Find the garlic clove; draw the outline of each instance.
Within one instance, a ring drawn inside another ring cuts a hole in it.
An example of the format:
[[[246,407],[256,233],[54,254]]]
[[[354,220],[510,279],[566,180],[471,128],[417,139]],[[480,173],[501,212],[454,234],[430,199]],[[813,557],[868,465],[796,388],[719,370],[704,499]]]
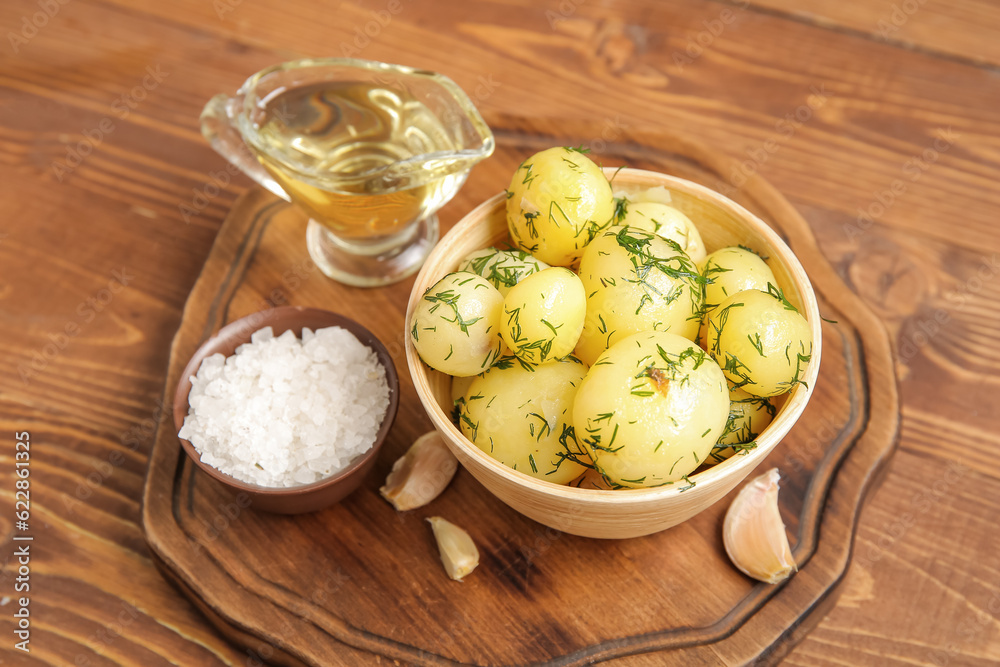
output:
[[[723,540],[728,557],[738,569],[754,579],[773,584],[784,580],[797,568],[792,555],[784,525],[778,507],[778,484],[780,476],[776,467],[755,478],[743,487],[732,502],[726,514],[723,527]]]
[[[404,455],[395,462],[386,480],[385,485],[380,488],[380,494],[400,512],[424,506],[436,498],[447,487],[457,470],[457,460],[447,447],[440,433],[436,431],[431,431],[418,438]]]
[[[479,565],[479,553],[472,539],[466,531],[443,518],[435,516],[426,519],[431,525],[439,550],[442,562],[449,577],[459,582]]]

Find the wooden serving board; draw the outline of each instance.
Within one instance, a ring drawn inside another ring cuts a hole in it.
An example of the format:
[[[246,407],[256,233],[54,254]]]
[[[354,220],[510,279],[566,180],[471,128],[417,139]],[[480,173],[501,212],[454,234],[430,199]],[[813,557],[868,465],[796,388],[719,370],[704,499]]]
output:
[[[812,278],[824,316],[839,322],[825,325],[822,367],[812,400],[799,422],[757,471],[776,465],[784,476],[779,500],[800,571],[782,585],[770,586],[747,579],[729,564],[721,543],[721,523],[728,498],[684,524],[650,537],[607,542],[565,535],[524,518],[492,497],[461,469],[447,491],[430,506],[400,515],[376,492],[395,459],[431,425],[415,395],[403,356],[404,312],[412,280],[372,291],[338,285],[314,269],[305,250],[305,216],[260,189],[251,191],[234,205],[192,292],[173,343],[164,394],[170,400],[182,368],[198,345],[227,322],[274,305],[295,304],[328,308],[358,320],[382,338],[400,373],[401,408],[374,472],[360,490],[337,506],[317,513],[289,517],[258,512],[195,468],[181,449],[170,421],[161,422],[151,454],[142,513],[146,538],[163,571],[228,638],[247,649],[248,664],[373,665],[581,665],[607,661],[615,665],[723,665],[777,662],[831,606],[848,566],[858,514],[893,451],[898,435],[899,407],[889,340],[880,323],[841,281],[819,251],[807,224],[775,190],[756,176],[737,189],[726,182],[736,163],[687,138],[617,129],[613,142],[605,125],[493,118],[499,144],[495,155],[474,170],[465,188],[442,213],[442,233],[475,205],[505,187],[519,162],[535,151],[556,144],[589,146],[598,161],[666,172],[705,184],[733,197],[773,226],[789,242]],[[425,517],[439,514],[467,528],[481,549],[481,566],[463,583],[447,580]]]

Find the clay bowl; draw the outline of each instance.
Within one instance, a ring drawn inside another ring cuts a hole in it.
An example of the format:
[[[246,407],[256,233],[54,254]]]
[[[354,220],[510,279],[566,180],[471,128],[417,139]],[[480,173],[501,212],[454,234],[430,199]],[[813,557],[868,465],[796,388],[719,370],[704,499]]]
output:
[[[256,313],[230,323],[209,339],[196,351],[182,373],[175,394],[173,412],[175,427],[179,431],[188,412],[188,396],[192,386],[190,379],[197,371],[204,359],[218,352],[230,357],[241,344],[250,342],[252,333],[270,325],[276,337],[290,329],[300,338],[303,328],[318,329],[337,325],[349,331],[374,352],[385,369],[390,392],[390,402],[373,446],[342,471],[322,480],[302,486],[280,488],[266,487],[243,482],[201,461],[201,457],[189,441],[179,438],[181,445],[199,469],[237,494],[245,494],[253,508],[276,513],[291,514],[315,511],[335,504],[357,489],[376,462],[377,456],[396,415],[399,398],[399,381],[391,357],[381,342],[367,329],[353,320],[329,311],[295,306],[277,308]]]
[[[689,476],[694,486],[682,491],[677,485],[646,489],[610,490],[580,489],[536,479],[500,464],[468,440],[451,420],[450,377],[424,365],[406,334],[406,359],[418,396],[434,424],[462,465],[496,497],[522,514],[555,529],[577,535],[600,538],[629,538],[655,533],[685,521],[720,500],[764,460],[788,432],[804,410],[818,374],[821,351],[821,323],[814,292],[800,263],[782,240],[767,224],[733,201],[701,185],[659,173],[625,168],[614,177],[615,189],[643,189],[662,185],[672,192],[672,204],[696,223],[709,252],[728,246],[745,245],[768,257],[767,261],[790,302],[806,317],[812,331],[813,355],[802,380],[809,386],[798,385],[784,399],[773,421],[757,439],[757,448],[744,455],[739,455]],[[407,323],[422,294],[444,275],[455,270],[462,259],[475,250],[495,245],[501,247],[509,246],[505,214],[505,195],[501,192],[466,215],[438,244],[419,273],[409,298]],[[615,170],[604,170],[610,179]]]

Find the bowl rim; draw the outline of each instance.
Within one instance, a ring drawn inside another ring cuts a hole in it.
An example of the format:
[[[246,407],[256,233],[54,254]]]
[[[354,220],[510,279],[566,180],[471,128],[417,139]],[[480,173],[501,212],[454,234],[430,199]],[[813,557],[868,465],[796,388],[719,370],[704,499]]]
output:
[[[389,404],[372,446],[360,455],[345,468],[330,476],[308,484],[289,487],[270,487],[244,482],[202,461],[200,454],[191,442],[177,436],[182,447],[196,466],[221,483],[248,494],[271,497],[297,497],[327,488],[345,480],[377,454],[384,442],[397,414],[399,401],[399,379],[391,355],[377,336],[358,322],[341,314],[328,310],[304,306],[281,306],[249,314],[227,324],[203,341],[192,355],[179,377],[174,394],[173,415],[175,434],[179,431],[189,410],[188,398],[192,385],[190,378],[197,373],[203,360],[214,354],[212,350],[223,343],[227,346],[236,340],[236,347],[249,342],[252,335],[263,328],[283,326],[282,321],[289,316],[302,320],[321,319],[323,323],[316,328],[305,324],[288,326],[274,336],[291,329],[300,340],[303,328],[315,329],[337,326],[347,330],[363,344],[373,350],[385,370],[389,393]]]
[[[809,324],[813,346],[812,357],[803,379],[807,386],[798,385],[789,393],[777,416],[757,438],[758,445],[746,455],[736,455],[689,477],[697,483],[694,487],[679,487],[676,483],[657,487],[617,489],[613,490],[589,489],[557,484],[516,471],[493,458],[466,438],[439,407],[436,399],[416,377],[432,371],[419,357],[408,333],[404,332],[406,360],[417,393],[434,426],[446,434],[445,440],[491,472],[511,483],[536,493],[568,501],[586,501],[608,506],[631,504],[678,497],[686,493],[713,488],[738,475],[741,480],[760,463],[788,433],[803,411],[814,389],[820,366],[822,346],[821,320],[814,289],[801,263],[781,237],[765,222],[746,208],[711,188],[678,177],[643,169],[604,167],[603,172],[611,180],[624,177],[629,183],[651,187],[659,185],[702,199],[708,199],[737,219],[748,222],[778,251],[778,259],[792,277],[802,301],[801,311]],[[428,256],[415,281],[407,306],[406,323],[410,321],[417,303],[422,295],[418,290],[423,283],[439,279],[448,273],[437,266],[449,245],[448,241],[459,237],[505,203],[507,195],[502,191],[475,207],[450,229]]]

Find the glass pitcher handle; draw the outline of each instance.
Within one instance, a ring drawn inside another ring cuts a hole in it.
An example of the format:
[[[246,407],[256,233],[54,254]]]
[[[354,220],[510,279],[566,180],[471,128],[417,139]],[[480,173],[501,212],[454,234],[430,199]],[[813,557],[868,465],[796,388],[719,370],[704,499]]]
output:
[[[234,119],[239,110],[240,98],[230,98],[222,93],[212,98],[205,106],[200,116],[201,133],[210,143],[213,149],[248,176],[274,194],[287,201],[291,201],[288,195],[257,161],[244,141],[239,131],[234,125]]]

